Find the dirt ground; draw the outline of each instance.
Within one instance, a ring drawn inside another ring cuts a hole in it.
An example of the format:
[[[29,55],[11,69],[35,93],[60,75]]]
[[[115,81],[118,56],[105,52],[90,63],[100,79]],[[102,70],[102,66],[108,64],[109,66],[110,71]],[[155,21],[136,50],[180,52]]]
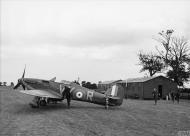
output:
[[[0,90],[1,99],[0,100],[0,136],[22,136],[35,135],[44,136],[42,135],[51,136],[177,136],[179,131],[185,131],[190,130],[190,101],[183,101],[179,104],[168,101],[164,101],[162,100],[158,101],[158,105],[154,105],[154,102],[150,100],[149,101],[141,100],[124,100],[122,106],[118,107],[112,107],[108,110],[105,110],[104,107],[98,105],[82,102],[75,101],[71,101],[71,108],[67,110],[66,101],[54,105],[49,105],[38,109],[34,109],[30,108],[28,104],[32,99],[32,97],[27,95],[22,94],[14,90],[1,87]]]

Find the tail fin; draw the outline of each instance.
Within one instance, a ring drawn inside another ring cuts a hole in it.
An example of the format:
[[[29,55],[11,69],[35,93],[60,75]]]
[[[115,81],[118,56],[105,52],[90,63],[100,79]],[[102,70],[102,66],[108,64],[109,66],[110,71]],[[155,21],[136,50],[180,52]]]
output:
[[[122,104],[124,96],[124,89],[121,85],[115,84],[117,85],[114,85],[105,92],[105,94],[109,97],[109,101],[110,105],[117,105],[118,106]]]

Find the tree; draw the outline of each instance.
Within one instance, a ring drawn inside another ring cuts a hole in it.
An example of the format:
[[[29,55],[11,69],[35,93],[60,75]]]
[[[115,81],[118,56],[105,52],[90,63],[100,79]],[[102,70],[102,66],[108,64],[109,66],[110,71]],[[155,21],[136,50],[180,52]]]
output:
[[[172,37],[173,30],[167,30],[166,32],[162,31],[162,32],[158,34],[162,37],[158,40],[164,48],[164,50],[159,50],[157,47],[157,50],[160,56],[164,61],[165,62],[165,66],[168,67],[167,76],[173,80],[180,86],[184,85],[183,84],[183,82],[187,81],[190,75],[190,73],[188,69],[188,64],[190,61],[190,49],[188,43],[188,41],[184,38]]]
[[[3,86],[6,86],[7,84],[7,82],[3,82]]]
[[[14,83],[12,81],[10,85],[13,86],[14,86]]]
[[[84,87],[90,89],[97,89],[97,86],[94,82],[93,84],[90,82],[82,81],[81,83],[83,88]]]
[[[86,88],[91,89],[91,82],[86,82],[86,86],[85,84]]]
[[[91,86],[91,89],[97,89],[97,86],[94,82]]]
[[[185,66],[183,65],[180,67],[179,67],[176,69],[169,70],[167,73],[167,75],[169,78],[174,80],[174,82],[176,82],[179,86],[183,86],[183,82],[186,81],[188,81],[189,75],[190,75],[189,72],[188,73],[185,69]]]
[[[170,49],[170,45],[171,41],[170,43],[171,36],[174,31],[175,30],[170,29],[172,30],[167,30],[166,32],[164,31],[158,33],[160,36],[160,38],[156,40],[158,41],[162,44],[165,50],[159,51],[157,48],[157,50],[161,56],[164,61],[167,61],[168,55],[168,53]]]
[[[84,86],[85,88],[86,82],[86,81],[82,81],[81,83],[83,88]]]
[[[78,81],[74,80],[74,83],[80,85],[80,83]]]
[[[164,65],[160,56],[157,55],[152,53],[146,53],[148,54],[140,52],[139,51],[138,58],[139,56],[140,65],[142,66],[142,70],[141,68],[140,72],[147,71],[148,71],[150,76],[152,76],[157,73],[160,72],[161,72],[161,71],[164,67]]]

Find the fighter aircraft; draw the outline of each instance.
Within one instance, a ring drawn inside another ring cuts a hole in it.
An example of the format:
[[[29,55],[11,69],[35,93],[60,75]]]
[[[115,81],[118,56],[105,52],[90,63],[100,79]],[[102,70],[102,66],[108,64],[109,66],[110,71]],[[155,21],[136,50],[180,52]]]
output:
[[[59,82],[55,82],[55,78],[48,80],[29,78],[24,78],[25,72],[25,68],[23,73],[22,78],[18,79],[18,84],[13,88],[16,89],[20,86],[22,86],[24,90],[19,90],[19,92],[30,95],[34,96],[34,99],[30,104],[31,107],[39,108],[40,106],[44,106],[50,103],[56,103],[56,102],[64,100],[64,98],[62,94],[64,91],[65,86],[70,88],[71,99],[79,101],[88,102],[105,106],[105,108],[108,108],[108,106],[119,106],[122,104],[124,96],[124,90],[122,86],[120,85],[114,85],[110,88],[103,94],[90,89],[88,89],[77,84],[72,82],[66,81]]]

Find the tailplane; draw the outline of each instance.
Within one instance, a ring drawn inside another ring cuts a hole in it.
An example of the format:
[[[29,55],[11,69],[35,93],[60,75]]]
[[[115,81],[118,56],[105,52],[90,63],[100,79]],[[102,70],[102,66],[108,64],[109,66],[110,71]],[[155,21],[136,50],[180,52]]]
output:
[[[109,105],[118,106],[122,104],[124,96],[124,89],[121,85],[115,84],[117,85],[114,85],[105,92],[105,95],[108,96],[109,100]]]

